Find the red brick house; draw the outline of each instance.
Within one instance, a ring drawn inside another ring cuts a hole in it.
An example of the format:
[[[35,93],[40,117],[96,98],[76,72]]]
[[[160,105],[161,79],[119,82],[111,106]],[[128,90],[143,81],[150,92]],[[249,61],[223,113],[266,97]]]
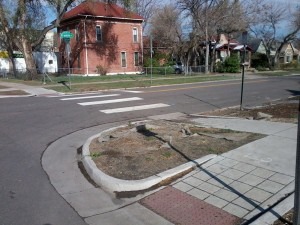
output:
[[[70,61],[70,66],[72,69],[72,73],[77,74],[91,75],[98,74],[130,74],[139,73],[141,70],[143,52],[143,37],[142,28],[143,18],[136,14],[128,11],[115,4],[109,4],[101,2],[97,2],[87,1],[68,11],[63,18],[58,29],[58,36],[64,31],[69,31],[75,35],[70,41],[70,48],[71,52],[69,57]],[[67,63],[66,44],[60,38],[59,42],[61,57],[61,63],[62,67],[67,68]]]

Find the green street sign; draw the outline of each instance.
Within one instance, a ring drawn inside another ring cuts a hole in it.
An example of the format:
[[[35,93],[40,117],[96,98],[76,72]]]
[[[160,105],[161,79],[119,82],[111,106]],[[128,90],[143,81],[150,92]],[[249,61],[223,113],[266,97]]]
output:
[[[13,53],[13,58],[24,58],[23,54],[21,53]]]
[[[70,39],[74,37],[74,34],[68,31],[65,31],[61,33],[60,37],[63,39]]]

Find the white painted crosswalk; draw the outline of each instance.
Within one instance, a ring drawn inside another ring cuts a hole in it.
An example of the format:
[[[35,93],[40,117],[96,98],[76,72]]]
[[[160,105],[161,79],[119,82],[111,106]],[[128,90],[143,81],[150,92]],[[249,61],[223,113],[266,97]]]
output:
[[[83,106],[96,105],[108,104],[115,103],[126,102],[130,101],[143,100],[142,98],[136,97],[132,97],[130,98],[124,98],[118,99],[106,100],[100,101],[86,102],[78,103],[78,104]]]
[[[141,105],[143,104],[135,104],[134,102],[145,100],[143,98],[139,97],[120,97],[120,94],[96,94],[94,95],[79,95],[81,96],[75,95],[70,95],[60,99],[62,101],[73,101],[77,104],[81,106],[90,106],[95,108],[100,112],[106,114],[124,113],[126,112],[137,111],[153,109],[160,108],[169,107],[170,105],[162,103],[147,104]],[[112,104],[123,103],[126,102],[130,106],[122,107],[114,107],[107,109],[104,105],[108,104]],[[92,99],[96,101],[83,101],[86,100],[90,100]],[[111,99],[111,97],[117,97],[119,98],[115,98]],[[98,108],[95,106],[99,105],[99,107]],[[102,100],[97,100],[101,98]],[[99,109],[100,105],[102,107]],[[109,98],[110,99],[105,99],[105,98]],[[104,106],[104,109],[100,109],[103,108]]]
[[[65,98],[59,100],[65,101],[68,100],[75,100],[86,99],[97,98],[101,98],[110,97],[119,96],[119,94],[110,94],[106,95],[101,95],[91,96],[75,97]]]
[[[154,104],[144,105],[128,107],[118,108],[113,109],[101,110],[99,111],[108,114],[124,112],[135,111],[148,109],[152,109],[164,107],[168,107],[169,105],[161,103],[157,104]]]

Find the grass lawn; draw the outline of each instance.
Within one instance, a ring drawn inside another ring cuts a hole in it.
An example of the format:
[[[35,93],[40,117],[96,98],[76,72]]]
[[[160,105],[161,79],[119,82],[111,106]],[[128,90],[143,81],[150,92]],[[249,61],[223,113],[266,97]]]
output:
[[[29,81],[25,80],[12,78],[8,79],[0,79],[0,81],[9,82],[20,83],[32,86],[41,86],[46,88],[55,90],[61,92],[74,92],[93,91],[109,89],[129,88],[140,87],[145,87],[163,85],[179,84],[199,82],[234,79],[237,78],[237,74],[211,74],[209,75],[201,74],[190,76],[189,74],[188,76],[172,74],[144,74],[140,75],[124,75],[102,76],[70,76],[72,77],[64,76],[50,76],[52,83],[47,77],[45,86],[44,83],[44,77],[41,75],[38,80]],[[255,74],[266,76],[281,76],[300,73],[300,69],[292,69],[294,70],[268,71],[264,71],[258,72]],[[69,79],[70,77],[72,89],[71,90],[66,86],[59,82],[65,82],[68,86]]]
[[[283,76],[295,74],[300,74],[300,69],[290,69],[288,70],[269,71],[262,71],[256,73],[260,75],[273,76]]]
[[[142,87],[146,87],[164,85],[178,84],[189,83],[209,81],[224,80],[234,79],[237,77],[231,76],[227,76],[212,76],[190,77],[164,78],[153,78],[151,83],[151,78],[143,78],[132,80],[112,80],[109,82],[90,82],[78,83],[71,81],[71,86],[72,86],[71,90],[67,87],[62,85],[56,86],[58,85],[52,86],[46,87],[46,88],[61,92],[74,92],[93,91],[111,89],[127,88]]]

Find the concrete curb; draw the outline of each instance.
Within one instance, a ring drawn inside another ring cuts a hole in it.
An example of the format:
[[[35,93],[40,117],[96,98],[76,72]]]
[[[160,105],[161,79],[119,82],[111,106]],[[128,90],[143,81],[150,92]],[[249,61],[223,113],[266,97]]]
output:
[[[196,166],[204,163],[208,161],[217,156],[213,154],[208,155],[196,160],[193,162],[189,162],[174,168],[141,180],[124,180],[112,177],[99,170],[90,155],[89,146],[92,140],[101,136],[118,128],[124,127],[127,125],[121,125],[123,126],[114,127],[92,136],[84,143],[82,150],[82,162],[86,171],[94,182],[102,188],[109,192],[113,193],[117,192],[134,191],[139,191],[143,190],[148,189],[161,182],[167,179],[171,178]]]

